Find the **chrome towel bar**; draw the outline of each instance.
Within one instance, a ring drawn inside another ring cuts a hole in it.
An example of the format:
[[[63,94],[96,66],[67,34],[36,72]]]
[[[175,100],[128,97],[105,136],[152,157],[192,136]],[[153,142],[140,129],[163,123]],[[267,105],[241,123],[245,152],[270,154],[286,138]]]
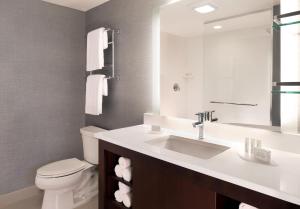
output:
[[[210,101],[210,103],[215,104],[221,104],[226,105],[224,104],[229,105],[244,106],[250,106],[255,107],[253,106],[258,106],[258,104],[253,104],[241,103],[227,102],[212,101]]]
[[[111,75],[106,79],[112,79],[117,78],[115,79],[120,80],[118,75],[117,77],[115,74],[115,34],[119,34],[120,32],[120,30],[118,29],[114,29],[108,28],[104,31],[111,32],[111,40],[108,44],[112,47],[112,59],[111,57],[112,62],[111,65],[107,65],[103,67],[106,68],[111,68]],[[92,75],[93,74],[91,70],[89,75]],[[105,69],[98,69],[101,70],[107,70]]]

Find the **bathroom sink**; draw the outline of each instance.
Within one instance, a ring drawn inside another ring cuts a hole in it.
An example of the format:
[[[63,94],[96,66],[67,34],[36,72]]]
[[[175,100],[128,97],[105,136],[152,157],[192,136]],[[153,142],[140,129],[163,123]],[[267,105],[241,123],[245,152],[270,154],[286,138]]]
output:
[[[165,137],[148,141],[146,143],[150,145],[154,146],[158,148],[165,149],[179,153],[199,158],[204,159],[209,159],[229,149],[229,147],[227,147],[210,143],[203,141],[190,139],[181,137],[173,136],[167,136],[169,137]]]

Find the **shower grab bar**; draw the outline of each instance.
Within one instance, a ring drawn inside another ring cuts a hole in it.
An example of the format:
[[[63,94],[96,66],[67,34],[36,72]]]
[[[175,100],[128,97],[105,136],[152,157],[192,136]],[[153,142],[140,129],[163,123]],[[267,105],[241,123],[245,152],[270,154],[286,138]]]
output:
[[[229,105],[244,106],[250,106],[255,107],[253,106],[258,106],[258,104],[253,104],[241,103],[227,102],[212,101],[210,101],[210,103],[215,104],[221,104],[226,105],[224,104]]]

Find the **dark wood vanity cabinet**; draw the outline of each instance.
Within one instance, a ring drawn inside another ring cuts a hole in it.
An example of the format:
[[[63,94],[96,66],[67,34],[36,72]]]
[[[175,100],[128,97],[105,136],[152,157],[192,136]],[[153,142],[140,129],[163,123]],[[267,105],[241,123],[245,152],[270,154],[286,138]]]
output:
[[[184,170],[178,170],[177,167],[148,157],[139,156],[137,159],[133,158],[134,170],[133,188],[134,196],[134,203],[133,207],[143,209],[215,209],[215,193],[199,186],[194,183],[193,179],[186,177],[186,173],[182,172]]]
[[[221,180],[192,171],[140,153],[100,140],[99,143],[99,209],[119,209],[126,208],[123,204],[117,203],[114,198],[114,193],[118,188],[118,182],[120,181],[126,184],[132,188],[132,209],[238,209],[240,202],[245,202],[261,209],[300,209],[299,206],[244,188]],[[132,165],[132,182],[127,182],[116,177],[114,172],[114,168],[117,163],[120,156],[131,159]]]

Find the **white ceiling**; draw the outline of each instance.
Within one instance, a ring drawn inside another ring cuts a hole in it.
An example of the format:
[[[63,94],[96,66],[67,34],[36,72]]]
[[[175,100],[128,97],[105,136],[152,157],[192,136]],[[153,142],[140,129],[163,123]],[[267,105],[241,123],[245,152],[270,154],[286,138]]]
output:
[[[41,0],[43,1],[54,4],[62,6],[67,7],[78,10],[86,12],[87,11],[104,3],[110,1],[108,0]]]
[[[279,3],[272,0],[197,0],[182,0],[178,2],[161,8],[161,30],[175,35],[191,37],[200,35],[204,33],[209,33],[233,30],[250,27],[267,26],[272,26],[272,14],[271,10],[274,4]],[[211,4],[217,7],[216,11],[208,14],[201,14],[194,11],[194,8],[200,5],[206,4],[207,3]],[[211,28],[216,25],[221,25],[224,27],[218,31]]]

